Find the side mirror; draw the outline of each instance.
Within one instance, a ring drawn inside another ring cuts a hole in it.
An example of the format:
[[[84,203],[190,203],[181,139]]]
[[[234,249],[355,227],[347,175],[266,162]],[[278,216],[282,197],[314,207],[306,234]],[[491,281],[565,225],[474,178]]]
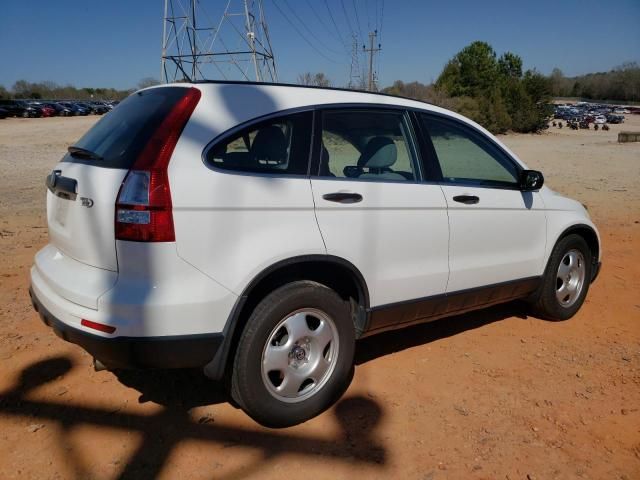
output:
[[[543,186],[544,182],[544,178],[543,174],[539,171],[531,170],[523,170],[520,175],[519,188],[520,186],[521,191],[537,191]]]

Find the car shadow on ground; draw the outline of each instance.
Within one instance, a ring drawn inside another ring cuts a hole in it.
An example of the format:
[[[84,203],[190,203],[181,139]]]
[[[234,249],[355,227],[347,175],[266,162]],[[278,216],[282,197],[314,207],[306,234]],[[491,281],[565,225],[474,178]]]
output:
[[[366,464],[382,468],[387,461],[387,450],[376,430],[384,414],[382,409],[373,399],[357,396],[348,396],[339,401],[332,412],[340,428],[339,433],[331,437],[310,436],[290,430],[268,430],[255,425],[250,427],[230,425],[221,418],[211,418],[206,421],[192,417],[189,411],[192,406],[206,400],[215,401],[215,396],[196,397],[199,401],[188,399],[181,403],[168,396],[163,408],[155,414],[148,415],[83,404],[30,399],[30,392],[45,384],[59,381],[74,367],[69,357],[60,356],[31,364],[22,370],[12,388],[0,394],[0,416],[10,418],[56,425],[60,433],[56,442],[64,453],[66,463],[74,470],[76,478],[87,478],[95,476],[70,447],[69,432],[77,426],[120,431],[124,438],[129,432],[142,434],[142,441],[128,459],[121,459],[117,478],[157,478],[166,469],[169,456],[182,442],[196,440],[210,444],[221,457],[216,461],[223,466],[229,447],[244,447],[261,453],[259,460],[243,466],[219,478],[241,478],[260,471],[272,460],[283,454],[291,453],[304,457],[323,457],[329,460],[351,464]],[[150,381],[154,391],[163,387],[155,384],[165,377],[152,377]],[[183,396],[188,397],[196,390],[197,385]],[[188,381],[188,375],[177,382]],[[167,390],[176,385],[164,385]],[[173,372],[179,378],[181,372]]]
[[[472,312],[398,330],[386,332],[359,340],[356,347],[355,364],[359,365],[383,356],[448,337],[512,317],[527,319],[527,304],[516,301]],[[150,401],[171,408],[190,408],[227,402],[237,406],[227,393],[227,388],[220,382],[214,382],[209,379],[199,369],[189,370],[121,370],[113,372],[121,383],[140,392],[139,402],[144,403]]]
[[[390,354],[452,336],[512,317],[524,319],[528,318],[528,307],[526,303],[521,301],[515,301],[456,316],[447,317],[430,322],[379,334],[359,340],[356,349],[355,364],[359,365]]]

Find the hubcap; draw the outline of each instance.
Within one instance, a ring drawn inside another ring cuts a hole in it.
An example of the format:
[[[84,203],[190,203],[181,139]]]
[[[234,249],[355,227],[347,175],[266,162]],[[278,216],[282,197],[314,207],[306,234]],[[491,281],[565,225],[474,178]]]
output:
[[[292,403],[299,402],[307,399],[319,391],[330,377],[336,365],[339,345],[337,330],[333,321],[326,313],[316,309],[308,308],[293,312],[279,322],[269,335],[262,354],[262,379],[265,386],[272,396],[283,402]]]
[[[573,249],[565,254],[560,263],[558,269],[556,283],[556,297],[559,303],[564,307],[569,307],[573,305],[579,297],[582,291],[585,282],[586,268],[583,254],[579,250]]]

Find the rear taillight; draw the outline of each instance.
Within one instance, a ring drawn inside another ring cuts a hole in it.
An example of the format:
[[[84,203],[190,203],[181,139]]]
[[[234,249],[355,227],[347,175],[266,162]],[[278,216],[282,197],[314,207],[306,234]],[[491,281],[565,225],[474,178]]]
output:
[[[121,185],[116,203],[115,238],[119,240],[146,242],[175,242],[171,195],[168,178],[168,163],[183,129],[201,97],[200,89],[190,88],[178,102],[153,134]]]

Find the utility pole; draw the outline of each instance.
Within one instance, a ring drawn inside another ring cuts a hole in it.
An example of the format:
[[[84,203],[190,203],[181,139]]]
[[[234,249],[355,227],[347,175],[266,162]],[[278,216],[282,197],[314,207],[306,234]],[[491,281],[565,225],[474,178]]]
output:
[[[163,35],[161,59],[161,81],[166,82],[222,79],[266,81],[277,82],[277,74],[274,54],[271,46],[267,24],[264,15],[263,0],[228,0],[221,9],[221,3],[214,0],[164,0]],[[206,3],[211,8],[218,7],[221,16],[215,24],[206,10]]]
[[[356,89],[360,87],[361,83],[361,79],[359,61],[358,39],[356,34],[353,34],[352,53],[351,63],[350,67],[349,82],[348,87]]]
[[[363,44],[363,50],[365,53],[369,53],[369,59],[368,82],[368,91],[374,91],[374,83],[373,60],[373,55],[381,50],[381,46],[382,45],[378,44],[377,48],[374,48],[374,40],[377,36],[377,30],[372,31],[374,32],[369,32],[369,37],[370,43],[368,50]]]

